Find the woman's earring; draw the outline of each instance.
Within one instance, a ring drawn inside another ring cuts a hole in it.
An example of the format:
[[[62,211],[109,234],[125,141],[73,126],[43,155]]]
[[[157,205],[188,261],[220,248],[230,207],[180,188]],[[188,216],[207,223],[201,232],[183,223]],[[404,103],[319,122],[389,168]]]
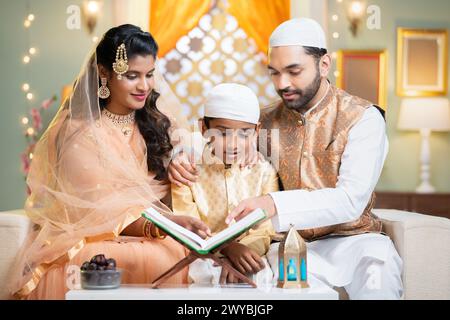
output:
[[[110,91],[108,87],[106,86],[107,84],[107,79],[105,78],[101,78],[101,86],[98,90],[98,94],[99,98],[104,99],[106,99],[110,97]]]

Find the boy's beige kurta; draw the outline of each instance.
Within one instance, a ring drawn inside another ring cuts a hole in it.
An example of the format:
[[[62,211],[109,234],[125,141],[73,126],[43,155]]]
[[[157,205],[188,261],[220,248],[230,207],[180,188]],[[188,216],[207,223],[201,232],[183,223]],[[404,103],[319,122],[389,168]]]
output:
[[[203,153],[203,164],[199,166],[199,176],[197,181],[192,187],[172,185],[172,202],[174,214],[189,215],[199,218],[208,225],[213,233],[219,232],[227,227],[225,220],[229,212],[243,200],[251,197],[258,196],[278,191],[278,177],[273,167],[268,162],[263,161],[252,167],[241,170],[238,165],[232,165],[229,169],[217,158],[211,159],[211,150],[207,147]],[[271,237],[274,233],[270,219],[256,228],[251,230],[240,238],[239,242],[254,250],[261,256],[266,253],[270,245]]]
[[[327,188],[335,188],[339,174],[340,162],[347,142],[349,131],[362,117],[366,109],[373,106],[369,101],[351,95],[340,89],[331,86],[327,94],[320,104],[304,116],[287,108],[281,103],[277,103],[262,110],[261,118],[262,128],[266,129],[279,130],[279,145],[271,145],[270,135],[266,146],[262,145],[261,150],[263,154],[267,154],[267,150],[278,152],[280,161],[278,171],[284,190],[290,190],[301,189],[310,191]],[[380,233],[382,229],[381,221],[371,213],[374,203],[375,196],[373,193],[363,213],[357,220],[347,223],[299,231],[303,238],[311,240],[330,235],[355,235],[369,232]]]

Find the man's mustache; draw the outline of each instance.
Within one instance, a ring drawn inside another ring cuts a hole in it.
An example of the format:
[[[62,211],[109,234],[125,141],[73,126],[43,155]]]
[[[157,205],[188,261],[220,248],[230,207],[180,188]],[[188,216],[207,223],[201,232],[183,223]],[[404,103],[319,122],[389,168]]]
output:
[[[302,92],[301,90],[283,89],[282,90],[278,90],[278,92],[280,95],[287,94],[297,94],[301,96],[302,96]]]

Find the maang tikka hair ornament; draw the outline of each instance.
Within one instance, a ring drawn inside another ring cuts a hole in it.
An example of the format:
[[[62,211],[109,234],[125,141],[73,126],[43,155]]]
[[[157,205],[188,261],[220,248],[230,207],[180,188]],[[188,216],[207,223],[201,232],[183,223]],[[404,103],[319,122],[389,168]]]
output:
[[[113,69],[116,74],[117,74],[117,78],[118,80],[122,80],[122,75],[126,73],[129,69],[127,56],[125,44],[123,42],[118,48],[116,54],[116,61],[113,65]]]

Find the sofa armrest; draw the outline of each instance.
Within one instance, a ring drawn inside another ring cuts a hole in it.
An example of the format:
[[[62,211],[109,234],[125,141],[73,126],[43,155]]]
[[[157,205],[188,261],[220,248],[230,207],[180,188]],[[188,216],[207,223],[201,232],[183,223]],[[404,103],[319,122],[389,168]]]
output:
[[[372,210],[383,222],[383,231],[389,235],[403,261],[403,271],[404,299],[450,299],[450,219],[397,210],[379,209]]]
[[[0,212],[0,299],[7,299],[9,296],[7,285],[10,275],[11,267],[14,262],[19,250],[26,239],[31,224],[29,218],[25,215],[23,210],[14,210],[16,211]]]

